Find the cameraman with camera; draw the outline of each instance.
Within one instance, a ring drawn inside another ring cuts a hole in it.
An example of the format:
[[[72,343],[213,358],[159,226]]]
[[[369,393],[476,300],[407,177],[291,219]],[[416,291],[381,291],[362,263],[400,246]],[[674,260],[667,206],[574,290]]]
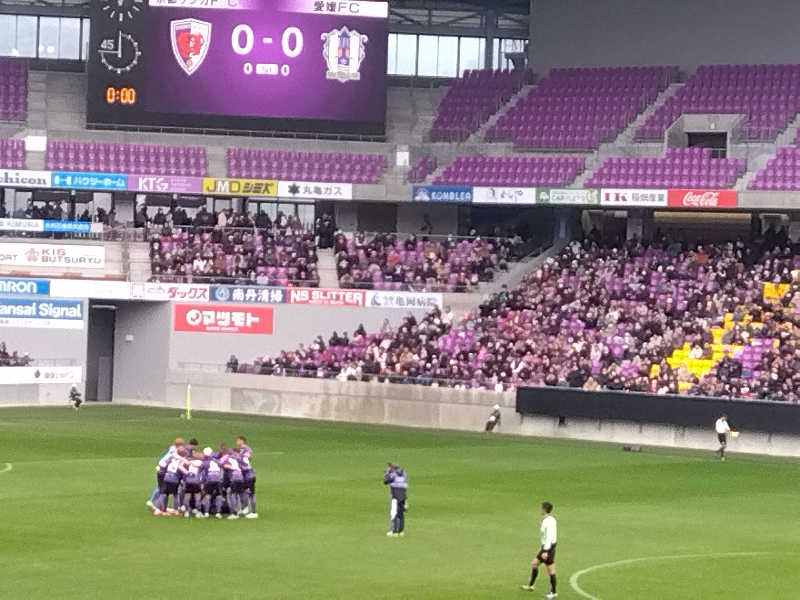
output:
[[[398,464],[390,462],[384,472],[384,477],[383,481],[385,485],[389,485],[391,501],[390,502],[390,519],[391,529],[387,532],[387,536],[392,537],[402,537],[404,534],[404,514],[406,510],[406,504],[408,483],[407,474]]]

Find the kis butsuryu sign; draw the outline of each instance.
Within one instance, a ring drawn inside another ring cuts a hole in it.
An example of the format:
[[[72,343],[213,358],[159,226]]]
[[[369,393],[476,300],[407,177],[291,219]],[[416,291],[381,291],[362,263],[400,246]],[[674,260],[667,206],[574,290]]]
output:
[[[101,269],[105,268],[105,248],[101,245],[94,246],[84,245],[68,245],[13,243],[0,243],[0,265],[7,266],[48,267],[63,267]]]

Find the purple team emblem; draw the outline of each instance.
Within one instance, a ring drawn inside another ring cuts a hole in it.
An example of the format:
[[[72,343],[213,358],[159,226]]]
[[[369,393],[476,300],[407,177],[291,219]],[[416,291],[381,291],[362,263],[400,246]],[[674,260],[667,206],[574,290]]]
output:
[[[211,23],[195,19],[194,18],[175,20],[170,22],[170,34],[173,53],[179,65],[187,75],[191,75],[200,67],[207,55],[211,39]]]
[[[360,66],[366,55],[365,45],[368,41],[368,36],[361,34],[355,30],[350,30],[345,26],[338,30],[334,30],[322,34],[320,38],[324,41],[323,48],[323,56],[326,62],[328,69],[326,73],[326,78],[343,82],[354,80],[360,80]]]

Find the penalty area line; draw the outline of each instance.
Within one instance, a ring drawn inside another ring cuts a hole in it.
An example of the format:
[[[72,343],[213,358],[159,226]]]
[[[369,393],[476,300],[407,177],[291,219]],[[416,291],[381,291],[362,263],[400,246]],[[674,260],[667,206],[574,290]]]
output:
[[[4,473],[9,472],[13,469],[13,465],[10,463],[4,463],[4,467],[0,470],[0,474]]]
[[[731,558],[740,557],[750,557],[771,554],[767,552],[730,552],[728,553],[714,553],[692,554],[672,555],[643,557],[627,559],[606,563],[591,566],[576,572],[571,575],[569,579],[569,583],[571,587],[578,595],[589,600],[601,600],[598,596],[594,596],[581,588],[578,582],[583,575],[596,571],[611,568],[644,562],[676,560],[697,559]]]

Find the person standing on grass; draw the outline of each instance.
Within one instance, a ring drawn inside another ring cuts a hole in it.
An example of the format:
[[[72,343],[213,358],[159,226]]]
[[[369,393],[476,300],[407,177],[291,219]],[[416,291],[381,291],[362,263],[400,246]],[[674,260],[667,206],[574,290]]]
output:
[[[718,453],[722,461],[725,461],[725,452],[727,445],[727,437],[730,433],[731,429],[727,421],[727,415],[723,414],[720,418],[718,418],[715,424],[715,428],[720,446],[716,453]]]
[[[407,474],[397,463],[389,463],[384,473],[383,483],[390,486],[390,523],[391,527],[387,534],[390,537],[400,537],[404,536],[404,514],[406,510],[406,505],[408,482]]]
[[[531,563],[532,569],[529,584],[520,586],[524,591],[533,591],[536,578],[538,574],[538,567],[540,563],[545,563],[550,579],[550,592],[544,596],[547,600],[557,598],[556,585],[555,558],[557,539],[557,525],[556,520],[552,515],[553,505],[549,502],[543,502],[541,506],[542,521],[540,529],[540,535],[541,549]]]

